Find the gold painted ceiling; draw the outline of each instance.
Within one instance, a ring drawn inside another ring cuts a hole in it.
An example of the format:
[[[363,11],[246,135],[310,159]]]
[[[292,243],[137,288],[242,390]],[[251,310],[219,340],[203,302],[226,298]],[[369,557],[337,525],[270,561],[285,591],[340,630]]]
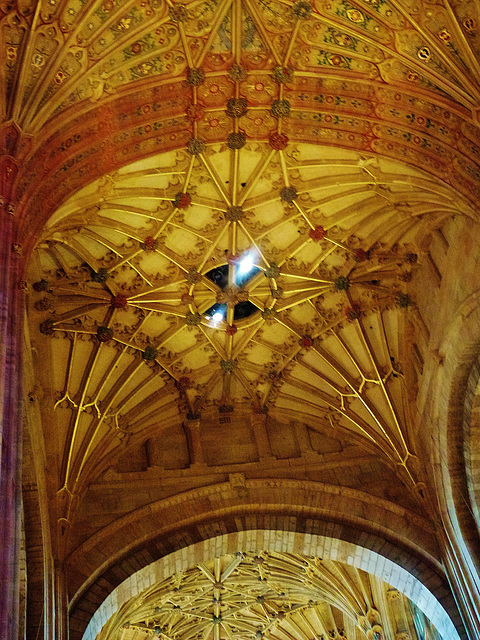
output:
[[[4,73],[7,116],[16,120],[7,140],[26,156],[15,187],[19,202],[30,202],[25,219],[40,235],[31,265],[30,331],[41,354],[36,368],[42,386],[44,423],[56,426],[46,437],[58,474],[52,487],[65,501],[59,514],[70,523],[73,502],[130,444],[141,443],[174,424],[220,419],[224,424],[253,415],[298,421],[380,457],[410,487],[422,492],[406,377],[408,337],[420,325],[412,287],[424,237],[456,215],[475,216],[470,204],[478,194],[476,107],[478,100],[476,4],[471,3],[339,2],[192,2],[184,5],[160,2],[48,2],[34,7],[26,4],[3,18],[8,56]],[[254,270],[242,276],[244,258],[250,257]],[[57,209],[40,232],[40,222]]]
[[[240,150],[213,143],[195,155],[182,150],[148,159],[104,177],[79,192],[59,209],[45,230],[36,250],[32,321],[40,343],[51,351],[44,386],[54,401],[53,419],[60,437],[62,489],[77,492],[88,476],[104,469],[122,440],[160,432],[176,420],[193,420],[218,412],[225,416],[254,413],[301,420],[358,444],[383,458],[412,483],[414,440],[406,407],[404,371],[406,345],[398,338],[410,330],[411,303],[408,288],[416,267],[415,242],[428,230],[459,210],[450,193],[437,191],[426,175],[387,160],[364,160],[356,153],[300,143],[279,151],[259,142],[249,142]],[[252,257],[253,271],[241,274],[244,257]]]
[[[475,202],[479,195],[478,146],[479,62],[478,5],[474,2],[424,2],[365,0],[352,3],[345,0],[242,2],[126,2],[114,0],[83,2],[49,0],[39,3],[19,2],[16,7],[4,0],[1,35],[6,56],[1,80],[3,119],[13,124],[3,135],[7,149],[12,149],[22,166],[11,166],[8,181],[18,175],[15,190],[21,209],[28,206],[25,229],[39,230],[59,202],[92,179],[139,158],[169,149],[185,148],[191,139],[206,143],[225,142],[230,134],[240,145],[243,135],[249,140],[285,139],[329,145],[395,158],[421,168],[450,184]]]
[[[214,640],[225,638],[232,640],[309,640],[313,638],[340,640],[378,640],[385,637],[397,640],[440,640],[440,635],[416,607],[397,590],[381,580],[362,571],[331,561],[284,553],[264,553],[260,555],[239,553],[234,556],[223,556],[178,574],[142,592],[140,596],[127,603],[107,624],[99,635],[98,639],[146,640],[156,637],[167,640],[172,638]]]
[[[426,496],[419,424],[412,405],[417,391],[416,360],[422,360],[414,341],[426,329],[417,304],[431,231],[439,229],[445,238],[456,216],[475,218],[480,197],[479,146],[480,51],[479,10],[477,1],[343,0],[234,0],[176,3],[159,0],[49,0],[37,3],[4,0],[0,5],[0,36],[5,54],[0,78],[3,146],[8,157],[2,179],[9,194],[4,206],[20,220],[19,250],[30,256],[28,318],[33,350],[32,398],[38,398],[49,468],[48,487],[52,520],[61,524],[65,556],[102,525],[81,512],[81,503],[93,483],[100,483],[139,447],[156,438],[166,458],[177,456],[178,441],[165,436],[169,428],[183,429],[188,446],[182,469],[216,468],[214,453],[206,463],[205,449],[214,441],[219,465],[229,459],[224,450],[237,450],[236,464],[275,458],[266,441],[290,422],[306,427],[311,441],[330,438],[342,461],[353,450],[411,491],[409,501]],[[218,436],[212,425],[228,428],[228,440]],[[242,273],[247,256],[253,269]]]

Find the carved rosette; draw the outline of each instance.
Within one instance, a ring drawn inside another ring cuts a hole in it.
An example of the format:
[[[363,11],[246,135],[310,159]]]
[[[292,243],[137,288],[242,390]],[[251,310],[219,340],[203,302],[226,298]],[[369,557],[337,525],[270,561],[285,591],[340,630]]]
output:
[[[188,326],[198,326],[202,321],[202,316],[197,312],[190,312],[185,315],[186,322]]]
[[[185,376],[181,376],[178,380],[175,381],[175,385],[177,389],[181,392],[183,392],[192,387],[192,382],[189,377]]]
[[[225,219],[230,222],[237,222],[242,219],[244,215],[243,208],[236,205],[228,207],[225,213]]]
[[[269,143],[272,149],[280,151],[285,149],[288,145],[289,141],[288,137],[282,133],[275,132],[270,135],[269,139]]]
[[[288,82],[293,79],[294,72],[292,68],[288,66],[275,66],[272,72],[272,76],[276,82],[280,84],[284,84]]]
[[[174,200],[173,201],[174,206],[178,208],[179,209],[185,209],[189,207],[191,205],[192,201],[190,194],[189,194],[185,192],[178,192],[175,196]]]
[[[230,98],[227,102],[227,106],[226,111],[227,115],[233,118],[239,118],[247,113],[247,100],[244,98]]]
[[[233,306],[239,302],[243,301],[247,301],[249,297],[248,291],[244,291],[240,289],[236,286],[227,286],[221,291],[218,294],[216,299],[218,303],[226,303]]]
[[[228,135],[227,142],[227,146],[232,150],[238,150],[244,147],[246,143],[246,136],[244,132],[233,132]]]
[[[43,292],[48,290],[48,281],[45,279],[41,279],[40,281],[34,282],[32,286],[35,291],[38,292]]]
[[[187,146],[187,151],[192,155],[198,155],[204,152],[205,150],[205,144],[202,140],[193,138],[191,138],[188,143]]]
[[[274,322],[276,316],[276,312],[275,309],[269,308],[265,308],[262,312],[262,317],[268,325]]]
[[[293,186],[288,186],[290,187],[285,187],[281,190],[280,195],[281,200],[285,202],[291,203],[296,199],[298,194],[297,189]]]
[[[108,278],[109,276],[107,270],[102,268],[97,272],[92,272],[91,278],[93,282],[104,284]]]
[[[277,99],[272,102],[271,108],[271,112],[273,116],[277,118],[281,118],[289,116],[290,112],[290,101],[283,99]]]
[[[274,279],[278,277],[280,273],[280,269],[277,264],[272,262],[265,270],[265,277]]]
[[[102,343],[106,343],[110,341],[113,337],[113,330],[109,327],[103,326],[99,326],[97,330],[97,339]]]
[[[309,230],[309,236],[312,240],[317,241],[324,239],[326,237],[327,233],[323,226],[319,225]]]
[[[312,5],[306,0],[297,0],[294,4],[292,8],[293,14],[299,19],[305,19],[309,17],[312,12]]]
[[[205,73],[203,69],[199,68],[189,68],[187,72],[187,83],[192,86],[196,87],[202,85],[205,80]]]
[[[42,322],[39,327],[41,333],[45,335],[49,336],[53,335],[54,331],[54,325],[53,320],[49,318]]]
[[[201,281],[202,279],[202,275],[195,269],[191,269],[186,275],[186,279],[189,284],[195,284]]]
[[[176,23],[182,23],[187,21],[188,17],[188,10],[186,6],[178,4],[179,5],[174,5],[169,8],[169,16],[172,21]]]
[[[349,279],[345,276],[339,276],[334,282],[334,286],[336,290],[341,291],[346,291],[350,288],[350,283]]]
[[[148,345],[145,349],[142,354],[142,358],[147,361],[151,361],[155,360],[158,354],[158,350],[152,346]]]
[[[299,341],[300,346],[305,349],[310,349],[313,345],[313,339],[311,336],[305,335]]]
[[[240,81],[244,80],[247,74],[246,69],[239,64],[238,63],[234,63],[230,69],[229,74],[228,73],[229,77],[232,81]]]
[[[158,242],[157,241],[153,236],[148,236],[144,239],[143,243],[140,244],[141,248],[145,251],[154,251],[157,247]]]
[[[231,359],[220,360],[220,365],[222,370],[228,373],[232,373],[234,371],[237,366],[237,360]]]
[[[118,294],[114,296],[113,296],[111,300],[110,306],[114,309],[118,310],[122,310],[126,309],[128,302],[127,297],[123,294]]]

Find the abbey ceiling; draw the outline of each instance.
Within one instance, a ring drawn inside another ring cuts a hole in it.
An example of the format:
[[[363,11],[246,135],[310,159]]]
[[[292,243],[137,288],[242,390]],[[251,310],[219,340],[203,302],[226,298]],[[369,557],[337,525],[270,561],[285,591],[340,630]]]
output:
[[[221,556],[158,583],[143,592],[141,601],[134,599],[113,617],[102,630],[100,638],[121,637],[125,640],[146,640],[154,634],[167,638],[218,640],[224,637],[240,640],[269,638],[298,639],[317,637],[362,640],[375,634],[405,640],[416,638],[420,628],[433,640],[440,637],[436,631],[398,590],[390,587],[377,578],[339,563],[284,553],[262,554],[237,553],[233,555]]]
[[[19,221],[14,253],[29,262],[19,287],[27,290],[26,396],[31,444],[26,446],[27,477],[44,497],[42,540],[32,524],[32,546],[51,537],[52,552],[65,573],[72,618],[71,638],[80,637],[96,607],[128,574],[171,551],[227,531],[274,526],[294,530],[333,535],[328,522],[344,528],[342,536],[354,540],[357,530],[399,546],[420,571],[444,578],[438,534],[438,481],[432,459],[448,464],[434,420],[444,409],[440,396],[436,405],[434,367],[443,366],[442,330],[455,325],[453,311],[469,294],[467,279],[475,280],[475,234],[480,196],[480,12],[478,0],[230,0],[177,3],[161,0],[51,0],[37,2],[3,0],[0,7],[2,126],[4,211]],[[32,620],[41,616],[32,604]]]

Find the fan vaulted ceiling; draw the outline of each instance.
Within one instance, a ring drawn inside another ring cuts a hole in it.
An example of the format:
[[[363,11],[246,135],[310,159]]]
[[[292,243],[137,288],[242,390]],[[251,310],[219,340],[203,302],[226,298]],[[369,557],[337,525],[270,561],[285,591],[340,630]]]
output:
[[[414,605],[398,591],[379,579],[336,562],[285,553],[264,553],[259,556],[240,552],[233,556],[222,556],[175,575],[144,591],[141,598],[133,599],[114,616],[101,632],[99,639],[146,640],[153,637],[168,640],[172,638],[214,640],[225,638],[232,640],[281,640],[309,640],[313,638],[343,640],[372,640],[385,637],[397,640],[416,640],[422,637],[439,640],[440,636]]]
[[[347,438],[404,470],[404,479],[412,479],[409,459],[415,452],[405,402],[403,333],[408,330],[410,299],[407,289],[417,262],[414,244],[424,232],[458,210],[450,194],[437,191],[425,175],[391,161],[364,160],[353,152],[332,152],[322,147],[303,144],[276,151],[266,144],[250,142],[239,150],[215,143],[195,154],[180,151],[153,157],[106,176],[74,195],[54,216],[38,246],[34,306],[37,331],[54,339],[41,342],[50,349],[51,366],[45,383],[55,400],[54,415],[60,437],[61,487],[76,492],[90,472],[103,470],[122,439],[159,431],[175,420],[199,418],[214,409],[227,416],[236,411],[302,419],[313,427],[321,425],[333,435]],[[252,278],[240,275],[244,257],[252,257]],[[226,280],[223,287],[208,275],[216,270]],[[235,319],[236,310],[247,300],[252,307]]]
[[[123,512],[103,483],[119,482],[116,472],[151,469],[163,455],[162,486],[149,490],[135,477],[126,511],[173,492],[165,477],[225,471],[226,465],[271,464],[269,474],[287,474],[282,467],[306,451],[328,457],[330,465],[342,465],[337,480],[378,494],[391,496],[416,511],[413,495],[424,495],[419,425],[411,405],[417,391],[412,360],[422,361],[414,340],[427,330],[416,303],[424,291],[418,272],[429,260],[430,233],[438,228],[447,245],[455,215],[474,217],[480,193],[478,107],[480,96],[478,2],[410,2],[406,0],[229,1],[172,3],[158,0],[48,1],[39,3],[19,2],[16,12],[3,2],[1,31],[6,53],[1,75],[3,120],[12,121],[4,138],[20,160],[12,166],[27,252],[35,246],[30,263],[28,320],[34,351],[33,366],[50,470],[48,483],[52,520],[60,522],[60,555],[64,558]],[[91,518],[99,493],[104,513]],[[398,480],[413,491],[399,497]],[[147,451],[144,465],[136,465],[141,447]]]
[[[459,192],[472,199],[478,191],[471,107],[478,102],[475,20],[470,19],[470,4],[423,8],[399,2],[275,2],[227,1],[219,3],[49,2],[38,6],[26,41],[28,15],[11,24],[7,86],[11,88],[9,108],[22,128],[46,142],[33,151],[18,188],[25,195],[37,184],[30,215],[64,200],[42,230],[32,262],[31,331],[40,354],[37,369],[45,398],[42,408],[45,423],[56,427],[46,435],[58,474],[51,488],[63,496],[59,516],[70,524],[76,498],[117,460],[119,453],[186,421],[188,452],[186,465],[205,460],[207,424],[219,419],[233,433],[246,461],[254,458],[244,422],[257,423],[298,421],[311,429],[380,459],[413,489],[420,481],[415,429],[410,418],[405,379],[406,336],[421,325],[411,287],[424,237],[456,215],[475,215]],[[204,436],[194,431],[200,419]],[[217,451],[219,462],[230,459]]]
[[[32,198],[28,218],[37,230],[46,213],[83,184],[130,161],[166,149],[185,147],[190,139],[225,142],[230,134],[239,145],[243,137],[266,140],[273,134],[282,137],[385,155],[421,167],[474,200],[479,194],[477,110],[480,96],[478,10],[477,2],[423,3],[393,0],[363,0],[353,4],[344,0],[244,2],[239,1],[174,3],[121,1],[89,2],[47,0],[39,4],[23,2],[17,11],[4,16],[3,33],[7,55],[2,78],[6,99],[2,104],[5,119],[13,119],[25,136],[17,145],[16,132],[9,132],[9,144],[16,144],[19,157],[26,159],[16,192],[25,202]],[[226,113],[228,100],[238,103]]]

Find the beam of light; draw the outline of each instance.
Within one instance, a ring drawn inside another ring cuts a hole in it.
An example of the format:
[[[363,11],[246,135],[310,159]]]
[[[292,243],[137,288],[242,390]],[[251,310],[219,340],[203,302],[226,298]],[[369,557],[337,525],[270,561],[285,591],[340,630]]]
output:
[[[223,312],[219,311],[217,311],[213,314],[212,319],[212,321],[215,322],[220,322],[224,319],[224,315]]]
[[[253,256],[250,254],[248,254],[243,257],[238,266],[238,271],[239,275],[246,275],[252,269],[254,265],[253,260]]]

